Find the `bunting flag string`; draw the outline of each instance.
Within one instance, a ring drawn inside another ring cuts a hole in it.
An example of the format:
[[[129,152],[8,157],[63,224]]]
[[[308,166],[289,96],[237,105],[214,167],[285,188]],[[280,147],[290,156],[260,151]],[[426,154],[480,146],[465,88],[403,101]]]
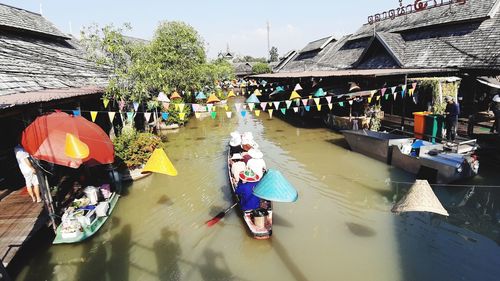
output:
[[[110,123],[114,123],[113,122],[116,112],[108,112],[108,116],[110,121]]]
[[[273,113],[274,110],[272,109],[268,109],[269,117],[271,119],[272,119]]]
[[[103,102],[104,108],[108,108],[107,107],[109,103],[109,99],[105,98],[104,97]]]
[[[254,112],[257,117],[259,117],[261,112],[260,110],[255,110]]]
[[[286,113],[286,108],[282,108],[280,109],[282,114],[285,115]]]
[[[292,101],[291,100],[287,100],[285,101],[286,107],[286,109],[289,109],[292,103]]]
[[[148,122],[149,122],[151,115],[151,113],[149,112],[145,112],[144,115],[145,121]]]
[[[232,113],[234,112],[230,111],[227,111],[226,114],[227,118],[232,118]]]

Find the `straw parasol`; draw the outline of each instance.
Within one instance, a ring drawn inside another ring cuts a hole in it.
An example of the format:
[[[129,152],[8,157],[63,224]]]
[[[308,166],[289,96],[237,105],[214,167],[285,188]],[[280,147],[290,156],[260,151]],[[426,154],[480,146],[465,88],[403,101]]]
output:
[[[171,96],[170,98],[171,100],[176,99],[181,99],[182,97],[175,91],[174,91]]]
[[[289,100],[300,99],[301,97],[295,90],[293,91],[292,91],[291,95],[289,99]]]
[[[209,97],[207,101],[207,103],[213,103],[220,102],[220,101],[216,96],[216,95],[212,93]]]
[[[409,190],[407,194],[397,203],[393,207],[391,211],[395,213],[410,212],[430,212],[440,214],[444,216],[450,216],[446,210],[442,205],[432,190],[431,186],[429,184],[426,180],[417,180],[412,186]]]

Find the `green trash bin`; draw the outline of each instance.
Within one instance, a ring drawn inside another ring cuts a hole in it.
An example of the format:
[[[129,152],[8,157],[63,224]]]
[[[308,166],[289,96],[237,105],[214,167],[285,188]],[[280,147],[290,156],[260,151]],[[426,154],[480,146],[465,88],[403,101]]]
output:
[[[440,141],[441,138],[442,140],[442,132],[444,125],[444,116],[436,114],[430,114],[425,116],[425,135],[427,140],[433,142],[431,143],[436,143],[436,140]]]

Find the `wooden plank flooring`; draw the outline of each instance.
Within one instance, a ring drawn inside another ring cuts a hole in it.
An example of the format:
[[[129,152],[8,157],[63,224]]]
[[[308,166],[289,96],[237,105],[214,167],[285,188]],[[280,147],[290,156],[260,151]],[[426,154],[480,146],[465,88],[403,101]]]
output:
[[[0,201],[0,258],[3,262],[4,266],[7,266],[24,243],[42,227],[47,222],[47,217],[43,211],[44,203],[33,203],[25,188],[12,192]]]

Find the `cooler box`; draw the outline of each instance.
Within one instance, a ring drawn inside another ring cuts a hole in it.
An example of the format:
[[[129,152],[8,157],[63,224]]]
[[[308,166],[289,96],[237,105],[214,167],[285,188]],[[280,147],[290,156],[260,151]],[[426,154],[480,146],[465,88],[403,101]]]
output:
[[[92,186],[89,186],[84,189],[84,192],[86,196],[90,201],[90,205],[96,205],[98,201],[98,190],[96,187]]]
[[[434,144],[436,143],[436,139],[438,139],[438,141],[443,138],[442,137],[442,133],[444,122],[444,116],[436,114],[430,114],[425,116],[425,132],[426,138]]]
[[[107,216],[107,214],[109,207],[109,203],[107,202],[101,202],[96,206],[95,210],[98,217],[102,217]]]
[[[425,116],[431,114],[431,112],[413,112],[414,118],[414,137],[419,139],[423,139],[424,138],[425,130]]]

